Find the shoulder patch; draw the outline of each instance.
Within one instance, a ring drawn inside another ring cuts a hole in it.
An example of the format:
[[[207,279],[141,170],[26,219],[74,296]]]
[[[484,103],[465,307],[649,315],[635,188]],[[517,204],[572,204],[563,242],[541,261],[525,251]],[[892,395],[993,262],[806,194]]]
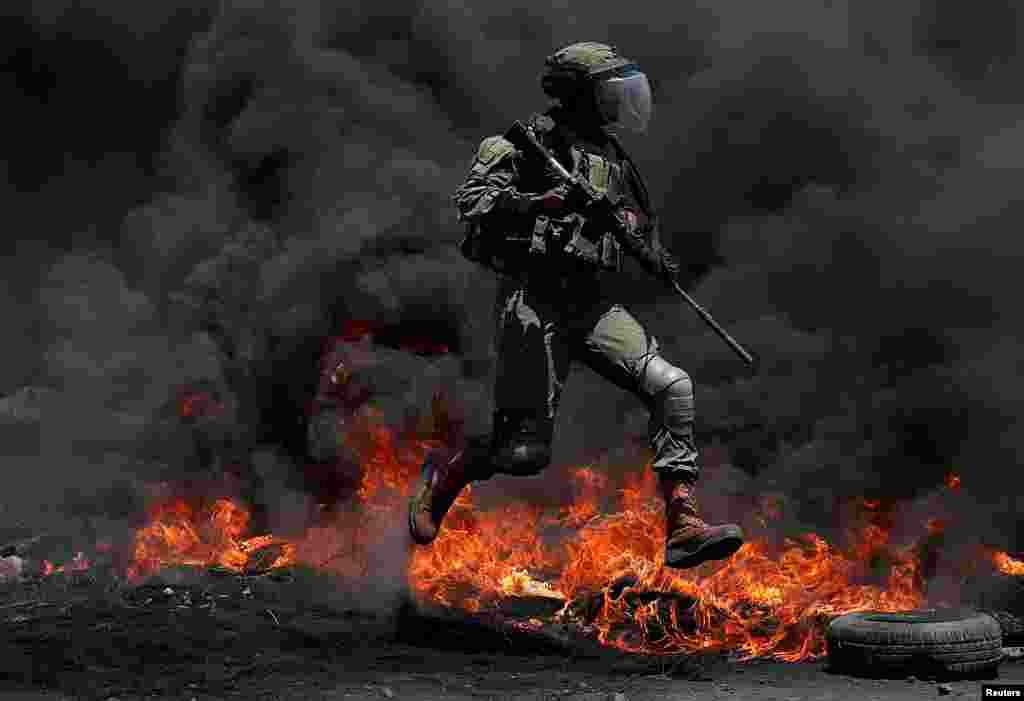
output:
[[[516,150],[513,144],[501,136],[492,136],[483,140],[478,150],[477,159],[481,164],[488,166],[504,157],[515,153]]]

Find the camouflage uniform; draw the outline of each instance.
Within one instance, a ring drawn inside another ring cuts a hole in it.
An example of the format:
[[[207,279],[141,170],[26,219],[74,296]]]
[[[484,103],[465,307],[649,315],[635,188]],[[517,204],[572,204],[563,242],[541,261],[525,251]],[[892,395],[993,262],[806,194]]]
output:
[[[451,502],[466,483],[499,474],[538,475],[549,463],[558,405],[571,362],[576,359],[641,400],[650,411],[649,440],[669,511],[668,565],[689,566],[730,554],[743,542],[738,526],[709,527],[697,518],[691,489],[699,474],[693,432],[694,410],[693,388],[689,375],[660,356],[658,343],[627,310],[603,294],[601,276],[621,270],[624,247],[654,273],[670,279],[679,267],[657,244],[657,224],[642,177],[613,134],[591,118],[595,104],[564,101],[561,105],[528,121],[539,141],[572,173],[585,179],[604,201],[602,209],[559,188],[561,182],[553,167],[537,155],[521,152],[505,137],[493,136],[482,141],[467,178],[452,198],[468,231],[461,250],[465,256],[502,274],[498,300],[496,407],[493,432],[488,441],[469,442],[460,453],[431,456],[425,465],[423,483],[410,509],[410,530],[417,543],[432,541]],[[568,47],[548,61],[557,65],[559,55],[625,70],[633,65],[602,44],[584,44]]]
[[[614,233],[574,211],[562,216],[532,216],[494,209],[508,191],[540,193],[556,188],[558,181],[547,165],[519,154],[503,137],[491,137],[482,143],[468,178],[453,196],[461,217],[471,227],[462,248],[469,257],[505,273],[498,295],[496,404],[495,433],[500,444],[532,434],[540,441],[550,445],[560,397],[572,359],[581,361],[618,386],[638,396],[651,410],[650,440],[655,452],[655,471],[697,477],[697,454],[692,437],[693,395],[690,379],[679,369],[672,376],[675,431],[669,429],[653,396],[665,387],[645,381],[650,364],[665,365],[656,341],[626,309],[605,297],[601,284],[601,270],[620,271],[622,250]],[[604,143],[594,143],[546,115],[529,120],[544,144],[585,176],[594,187],[636,213],[640,230],[654,225],[645,212],[646,191],[638,174],[615,141],[604,134],[590,135],[594,141],[604,136]],[[500,471],[532,475],[544,466],[507,464]]]

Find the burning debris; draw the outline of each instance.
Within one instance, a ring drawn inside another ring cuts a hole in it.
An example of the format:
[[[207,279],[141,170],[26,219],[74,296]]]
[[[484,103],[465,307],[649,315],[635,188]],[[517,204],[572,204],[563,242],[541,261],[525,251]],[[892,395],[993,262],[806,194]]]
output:
[[[761,533],[726,562],[683,572],[662,567],[663,520],[651,470],[627,474],[619,481],[588,466],[566,472],[574,493],[551,509],[522,502],[482,508],[472,487],[461,496],[445,529],[431,547],[413,550],[407,568],[408,586],[423,605],[446,607],[481,616],[499,616],[538,631],[556,624],[573,626],[604,644],[628,652],[657,655],[720,651],[745,659],[772,657],[790,662],[817,658],[825,653],[824,627],[835,617],[854,611],[906,611],[926,605],[928,580],[922,564],[945,528],[935,519],[923,522],[916,542],[895,543],[889,534],[897,504],[864,499],[844,511],[854,514],[843,546],[810,532],[781,539],[772,531],[780,512],[778,500],[768,498],[750,519]],[[355,586],[373,574],[374,535],[399,525],[420,462],[435,437],[397,431],[363,413],[343,436],[360,464],[360,480],[350,509],[332,512],[298,538],[251,532],[251,510],[235,497],[163,496],[149,505],[146,523],[135,531],[125,580],[139,584],[176,568],[197,567],[248,578],[305,566],[331,573]],[[986,565],[993,574],[1018,575],[1020,562],[1004,552],[979,551],[975,569]],[[90,559],[80,552],[62,564],[41,563],[40,576],[88,571]],[[6,558],[21,557],[31,550],[32,541],[5,547]]]
[[[1012,557],[1007,552],[991,551],[991,557],[993,562],[1001,573],[1014,576],[1024,575],[1024,560]]]
[[[789,660],[809,659],[823,654],[822,624],[844,612],[866,609],[897,611],[915,608],[925,601],[914,549],[884,551],[892,560],[879,585],[859,583],[871,577],[871,560],[882,552],[887,535],[868,522],[848,549],[835,548],[814,533],[786,541],[781,548],[770,547],[767,537],[750,543],[721,567],[702,568],[695,575],[664,569],[659,561],[660,517],[650,477],[640,477],[623,486],[619,511],[604,515],[593,504],[575,503],[560,516],[512,506],[486,513],[473,512],[471,498],[465,498],[456,521],[425,554],[414,554],[410,570],[412,587],[436,600],[478,611],[504,596],[507,570],[552,574],[555,590],[576,604],[565,607],[563,617],[583,617],[602,642],[635,652],[669,654],[710,649],[734,650],[748,657],[773,656]],[[568,529],[563,541],[554,547],[544,545],[544,528]],[[593,513],[597,516],[580,525],[579,513]],[[584,470],[584,489],[590,484]]]
[[[980,549],[956,567],[942,560],[948,534],[958,515],[944,501],[962,490],[960,475],[945,472],[932,507],[909,537],[896,528],[902,504],[896,499],[849,499],[835,510],[846,518],[845,527],[825,534],[796,530],[791,517],[799,501],[782,492],[766,492],[749,499],[741,489],[734,497],[749,507],[744,527],[756,536],[729,560],[684,572],[664,568],[661,561],[664,519],[652,472],[640,463],[635,471],[619,472],[592,465],[558,470],[566,489],[558,503],[486,499],[475,487],[462,493],[437,541],[408,553],[403,572],[408,588],[423,607],[439,607],[482,618],[497,617],[538,633],[564,625],[604,645],[631,653],[660,656],[716,651],[744,659],[771,657],[788,661],[815,659],[825,654],[825,628],[832,619],[852,611],[908,611],[934,602],[928,586],[938,570],[963,581],[979,572],[1012,578],[1024,573],[1022,561],[1006,551]],[[461,440],[465,413],[447,392],[434,392],[427,411],[402,422],[389,421],[375,405],[378,336],[405,352],[444,353],[443,345],[410,339],[380,324],[350,322],[324,343],[316,401],[333,409],[324,425],[341,452],[325,465],[351,472],[352,487],[343,500],[322,499],[314,519],[299,533],[276,533],[254,518],[255,503],[233,490],[230,481],[192,480],[151,489],[144,517],[124,546],[102,541],[68,551],[60,558],[39,555],[39,538],[20,541],[0,550],[0,580],[86,575],[106,568],[133,587],[165,584],[145,599],[161,600],[169,573],[189,567],[245,579],[306,567],[333,575],[355,588],[367,585],[379,570],[379,535],[403,530],[405,504],[427,450]],[[174,419],[197,432],[226,413],[228,400],[214,384],[190,382],[174,393]]]
[[[127,573],[129,579],[136,579],[157,572],[166,564],[219,565],[233,571],[263,571],[287,564],[294,559],[294,546],[268,535],[243,538],[248,530],[250,515],[237,502],[220,498],[207,508],[196,511],[189,504],[182,500],[156,505],[152,510],[149,524],[136,533],[132,563]]]

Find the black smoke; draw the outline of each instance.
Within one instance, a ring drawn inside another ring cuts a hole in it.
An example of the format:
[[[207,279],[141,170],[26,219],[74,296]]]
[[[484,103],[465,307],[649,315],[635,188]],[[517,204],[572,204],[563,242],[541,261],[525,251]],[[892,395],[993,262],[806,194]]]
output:
[[[962,532],[1000,547],[1024,548],[1018,505],[1021,409],[1019,179],[1024,162],[1017,46],[1021,19],[1011,4],[976,11],[945,0],[921,0],[879,10],[847,1],[633,3],[602,8],[570,0],[550,5],[378,2],[174,2],[153,8],[111,0],[80,3],[51,0],[4,5],[2,101],[8,108],[2,310],[8,331],[0,384],[11,439],[6,491],[31,505],[108,499],[112,488],[232,465],[260,473],[266,500],[296,503],[289,476],[304,462],[305,411],[316,389],[322,345],[350,320],[375,320],[397,337],[430,333],[452,352],[427,359],[394,342],[371,350],[376,403],[394,422],[428,408],[438,386],[457,395],[472,429],[489,424],[493,277],[461,259],[449,195],[463,177],[478,140],[545,106],[537,78],[543,57],[561,44],[584,39],[610,40],[654,78],[658,111],[647,139],[627,138],[663,216],[665,242],[682,257],[696,296],[763,360],[753,379],[680,302],[648,281],[623,283],[620,298],[658,335],[669,357],[692,373],[698,387],[699,431],[742,493],[792,493],[804,523],[823,527],[846,497],[928,500],[949,471],[962,474]],[[624,460],[625,433],[643,433],[641,412],[633,400],[580,371],[570,382],[559,426],[558,461]],[[221,412],[183,426],[169,409],[182,386],[201,386],[217,396]],[[290,523],[292,505],[269,517]]]

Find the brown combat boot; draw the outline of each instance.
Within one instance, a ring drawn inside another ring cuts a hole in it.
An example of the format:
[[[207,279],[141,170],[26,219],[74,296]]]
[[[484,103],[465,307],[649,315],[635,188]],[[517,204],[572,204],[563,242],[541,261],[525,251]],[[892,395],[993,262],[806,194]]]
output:
[[[662,478],[659,483],[665,500],[667,521],[666,538],[665,565],[674,568],[693,568],[707,561],[725,559],[737,551],[743,543],[743,531],[737,524],[710,526],[699,518],[692,484],[682,480]]]
[[[464,451],[453,453],[444,449],[430,452],[424,462],[420,481],[417,491],[410,501],[409,514],[409,527],[412,538],[417,544],[428,545],[436,539],[441,525],[447,513],[462,490],[474,480],[487,478],[491,474],[483,475],[475,460],[468,459]]]

